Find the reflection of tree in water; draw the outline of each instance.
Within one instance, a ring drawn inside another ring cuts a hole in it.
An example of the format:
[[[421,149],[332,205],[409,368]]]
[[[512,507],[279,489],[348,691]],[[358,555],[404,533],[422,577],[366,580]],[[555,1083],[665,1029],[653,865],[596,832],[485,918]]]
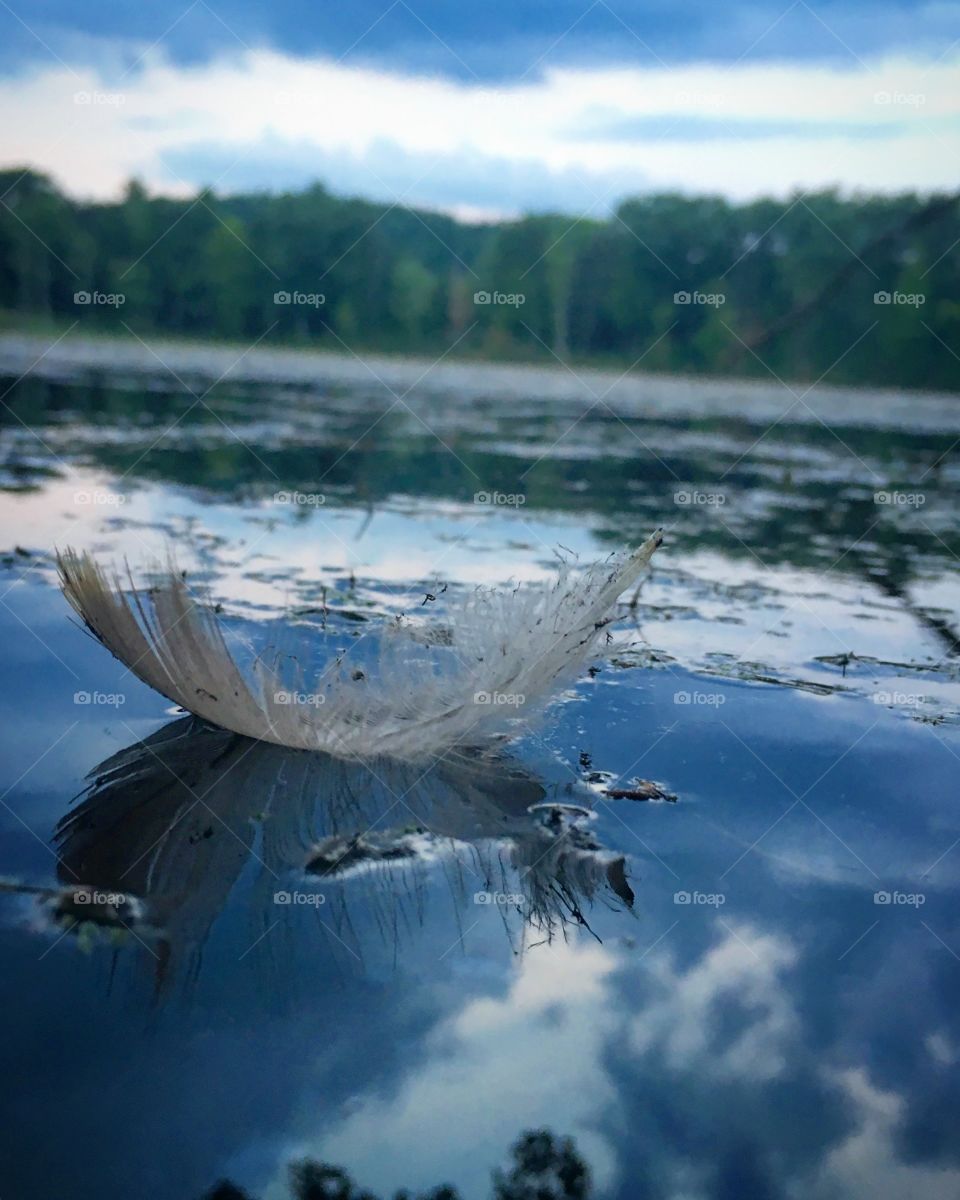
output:
[[[95,767],[87,795],[56,827],[61,892],[40,888],[57,921],[89,934],[94,925],[122,936],[153,972],[156,997],[200,974],[203,951],[215,923],[244,877],[252,889],[235,908],[249,927],[242,933],[252,961],[278,973],[297,956],[284,952],[284,937],[321,938],[337,960],[352,968],[385,941],[395,955],[424,922],[429,885],[447,883],[457,924],[463,905],[492,901],[516,950],[575,925],[589,928],[586,913],[593,902],[626,909],[634,904],[623,855],[604,849],[589,827],[590,809],[550,800],[542,782],[512,759],[497,751],[452,753],[428,768],[379,759],[366,765],[256,742],[184,718]],[[294,893],[320,893],[324,901],[313,909],[282,902]],[[121,897],[119,904],[93,903],[93,895]]]
[[[491,1200],[588,1200],[592,1193],[589,1168],[577,1151],[572,1138],[555,1136],[548,1128],[524,1132],[511,1148],[511,1165],[505,1170],[497,1169],[493,1172]],[[379,1200],[374,1194],[357,1186],[342,1168],[310,1160],[303,1160],[290,1166],[290,1200]],[[442,1184],[415,1197],[404,1189],[395,1193],[394,1200],[459,1200],[459,1193],[450,1185]],[[223,1181],[206,1194],[203,1200],[252,1200],[248,1193],[228,1181]]]

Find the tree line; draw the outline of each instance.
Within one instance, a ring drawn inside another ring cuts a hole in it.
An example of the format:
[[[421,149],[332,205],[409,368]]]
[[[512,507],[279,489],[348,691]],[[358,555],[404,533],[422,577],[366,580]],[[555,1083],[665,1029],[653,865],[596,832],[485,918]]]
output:
[[[6,327],[50,320],[82,329],[297,344],[347,352],[453,353],[460,357],[593,363],[648,370],[813,380],[960,389],[960,223],[955,196],[842,196],[833,190],[737,204],[719,197],[660,194],[625,199],[605,220],[544,213],[490,224],[463,223],[447,215],[332,195],[320,183],[299,192],[220,195],[204,190],[187,199],[153,196],[135,181],[115,203],[72,199],[37,171],[0,171],[0,309]]]

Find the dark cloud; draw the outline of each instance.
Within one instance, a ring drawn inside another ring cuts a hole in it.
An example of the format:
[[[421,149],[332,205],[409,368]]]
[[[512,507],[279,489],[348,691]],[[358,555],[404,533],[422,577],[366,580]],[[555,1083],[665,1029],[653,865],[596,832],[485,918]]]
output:
[[[8,71],[59,57],[75,63],[99,58],[97,42],[125,43],[127,68],[148,45],[159,44],[178,63],[194,63],[249,46],[269,46],[292,54],[321,55],[413,73],[439,74],[469,81],[534,77],[548,65],[606,66],[710,61],[811,60],[854,61],[887,52],[943,53],[960,33],[960,8],[955,4],[915,3],[910,0],[822,0],[810,5],[801,0],[785,11],[781,0],[742,0],[718,10],[715,0],[694,0],[679,6],[672,0],[559,0],[547,5],[494,0],[481,6],[452,4],[445,0],[358,0],[348,5],[323,5],[311,0],[277,0],[268,6],[248,0],[221,0],[134,5],[118,0],[79,5],[67,0],[36,0],[17,15],[0,9],[0,67]]]

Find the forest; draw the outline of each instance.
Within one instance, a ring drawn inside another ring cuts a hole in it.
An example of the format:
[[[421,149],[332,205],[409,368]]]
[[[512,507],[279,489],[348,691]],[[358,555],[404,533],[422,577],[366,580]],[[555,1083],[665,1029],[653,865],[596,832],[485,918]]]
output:
[[[182,199],[153,195],[135,181],[115,203],[73,199],[35,170],[0,171],[0,327],[33,328],[290,344],[345,353],[384,352],[498,360],[576,363],[627,369],[843,383],[960,390],[960,225],[956,195],[843,196],[833,190],[734,205],[721,197],[659,194],[627,198],[605,219],[545,213],[491,223],[469,223],[435,212],[336,196],[318,183],[301,192],[217,195],[207,189]]]

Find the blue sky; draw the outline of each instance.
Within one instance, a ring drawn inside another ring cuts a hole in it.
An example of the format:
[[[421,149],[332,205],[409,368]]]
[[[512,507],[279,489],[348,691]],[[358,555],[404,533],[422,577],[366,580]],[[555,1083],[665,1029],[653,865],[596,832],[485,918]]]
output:
[[[0,132],[0,165],[38,165],[76,195],[114,196],[133,174],[154,190],[181,195],[208,183],[222,191],[301,186],[319,178],[337,191],[439,208],[479,219],[531,209],[601,213],[630,192],[669,189],[721,192],[737,199],[828,186],[875,191],[933,190],[953,185],[960,146],[960,2],[737,0],[728,4],[588,0],[467,5],[449,0],[359,0],[346,4],[278,0],[268,5],[232,0],[134,5],[124,0],[77,4],[59,0],[3,0],[0,4],[0,100],[9,118]]]
[[[956,5],[900,0],[737,0],[719,5],[716,0],[612,0],[490,1],[473,5],[448,0],[358,0],[337,4],[305,0],[274,0],[269,5],[245,0],[175,0],[139,5],[120,0],[78,4],[73,0],[31,0],[16,17],[16,4],[8,10],[2,53],[7,71],[43,59],[52,51],[66,58],[76,55],[92,58],[125,45],[127,66],[144,46],[160,41],[174,62],[198,64],[240,47],[268,46],[295,56],[322,56],[414,74],[441,74],[465,80],[500,81],[536,75],[548,64],[603,66],[651,63],[734,62],[749,54],[764,59],[839,61],[913,50],[922,55],[940,54],[960,33]]]

